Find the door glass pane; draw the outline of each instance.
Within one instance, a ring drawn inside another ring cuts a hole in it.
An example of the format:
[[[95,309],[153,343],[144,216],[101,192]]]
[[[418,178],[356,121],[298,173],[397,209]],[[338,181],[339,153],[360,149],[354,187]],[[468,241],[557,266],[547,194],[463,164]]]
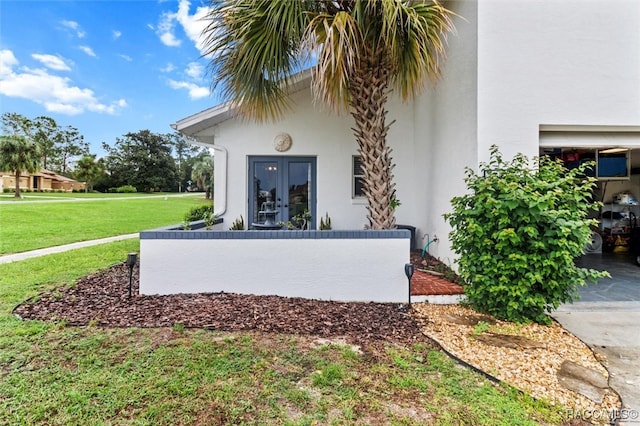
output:
[[[312,185],[312,168],[310,162],[289,162],[288,173],[288,202],[289,206],[288,213],[288,219],[290,220],[297,215],[301,215],[305,212],[311,212],[310,201],[312,197],[311,191]]]
[[[253,183],[254,187],[253,194],[253,216],[250,222],[257,223],[263,223],[268,219],[274,219],[269,215],[265,216],[265,214],[260,212],[270,211],[275,209],[275,202],[277,198],[278,168],[278,163],[275,161],[254,162],[254,170]],[[276,222],[281,219],[275,217]]]

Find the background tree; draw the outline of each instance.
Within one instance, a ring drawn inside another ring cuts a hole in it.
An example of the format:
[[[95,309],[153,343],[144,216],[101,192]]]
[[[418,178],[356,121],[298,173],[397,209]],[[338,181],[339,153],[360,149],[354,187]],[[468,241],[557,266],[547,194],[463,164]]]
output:
[[[176,173],[178,185],[178,192],[182,192],[187,185],[188,176],[191,175],[186,173],[186,161],[193,156],[198,151],[198,147],[190,144],[184,135],[177,132],[168,135],[168,136],[172,142],[174,155],[176,162]]]
[[[42,166],[45,170],[51,167],[51,161],[56,159],[59,155],[59,151],[56,146],[57,136],[59,132],[59,128],[55,120],[49,117],[44,116],[40,116],[35,119],[30,121],[30,127],[29,132],[32,136],[33,141],[39,146],[42,157]]]
[[[15,176],[15,197],[21,197],[20,188],[20,180],[23,170],[34,174],[40,167],[41,154],[38,146],[23,135],[18,135],[4,136],[0,136],[0,170],[13,171]]]
[[[208,199],[212,198],[213,186],[213,175],[214,169],[212,157],[207,153],[202,153],[196,160],[193,165],[191,176],[198,188],[205,191],[205,198]]]
[[[93,183],[104,174],[105,168],[102,160],[96,160],[96,154],[86,154],[78,160],[74,172],[74,178],[86,182],[85,188],[85,192],[93,191]]]
[[[210,22],[203,32],[205,36],[205,55],[210,55],[213,86],[221,88],[223,94],[241,114],[259,121],[280,118],[288,106],[287,92],[293,81],[292,74],[305,66],[311,57],[317,62],[313,67],[312,88],[315,98],[336,111],[349,111],[355,121],[354,133],[362,161],[364,190],[368,203],[368,219],[371,227],[377,229],[391,228],[395,226],[393,207],[395,188],[393,181],[391,151],[385,140],[390,124],[385,123],[387,98],[393,88],[405,102],[421,91],[427,79],[437,80],[444,57],[444,36],[453,29],[452,13],[436,2],[405,0],[318,1],[312,0],[221,0],[214,2],[208,17]]]
[[[124,185],[134,185],[139,192],[167,191],[176,190],[176,174],[175,161],[171,155],[172,149],[172,142],[166,134],[159,134],[153,133],[148,130],[142,130],[135,133],[128,133],[122,138],[117,138],[114,148],[103,142],[103,147],[108,154],[105,160],[106,169],[110,178],[111,187],[116,187]]]
[[[2,123],[2,127],[4,135],[21,135],[27,137],[31,137],[31,131],[32,125],[30,120],[26,117],[20,114],[16,113],[7,112],[2,115],[0,119]]]
[[[58,158],[57,158],[56,171],[63,175],[67,175],[70,164],[74,158],[89,153],[88,143],[84,141],[84,136],[79,133],[78,129],[72,126],[67,126],[64,128],[59,128],[55,137],[55,143],[57,147]]]
[[[34,141],[39,147],[42,157],[42,167],[64,175],[68,175],[70,166],[75,158],[89,152],[88,144],[84,140],[78,129],[72,126],[61,127],[51,117],[41,116],[31,119],[17,113],[4,113],[2,117],[2,126],[5,134],[23,135],[28,139]]]

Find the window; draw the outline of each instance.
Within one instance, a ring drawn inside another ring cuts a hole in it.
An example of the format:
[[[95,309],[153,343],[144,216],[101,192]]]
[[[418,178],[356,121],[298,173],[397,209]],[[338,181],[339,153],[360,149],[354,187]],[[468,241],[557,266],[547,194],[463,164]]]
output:
[[[352,177],[353,175],[352,184],[352,198],[360,198],[364,197],[364,191],[363,193],[364,183],[364,177],[362,168],[362,164],[360,156],[354,155],[352,158]]]

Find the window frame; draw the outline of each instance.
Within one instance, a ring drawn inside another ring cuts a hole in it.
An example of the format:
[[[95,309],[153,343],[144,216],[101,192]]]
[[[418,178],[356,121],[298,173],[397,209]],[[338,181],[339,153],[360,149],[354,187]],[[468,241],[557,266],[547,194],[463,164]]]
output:
[[[358,180],[364,180],[364,174],[357,174],[356,166],[358,161],[360,164],[360,171],[362,171],[361,160],[361,156],[356,154],[352,155],[352,159],[351,164],[352,168],[351,175],[351,198],[354,200],[361,200],[366,198],[363,192],[357,193],[358,184]],[[360,187],[364,187],[361,184]]]

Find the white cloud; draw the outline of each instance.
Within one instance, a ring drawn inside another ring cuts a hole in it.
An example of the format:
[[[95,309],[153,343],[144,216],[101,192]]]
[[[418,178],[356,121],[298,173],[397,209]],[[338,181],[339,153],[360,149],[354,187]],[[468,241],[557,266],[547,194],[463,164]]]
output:
[[[64,59],[58,56],[46,54],[32,54],[31,56],[36,60],[40,62],[48,68],[55,70],[62,71],[69,71],[72,69],[65,63]]]
[[[199,86],[194,83],[187,82],[183,81],[176,81],[169,78],[168,83],[170,87],[177,90],[182,89],[188,89],[189,97],[194,100],[203,98],[209,96],[209,87]]]
[[[121,31],[116,30],[112,30],[112,35],[113,39],[119,39],[121,37],[122,33]]]
[[[84,45],[77,47],[89,56],[93,57],[97,57],[97,56],[91,47]]]
[[[187,37],[192,41],[197,49],[202,53],[204,45],[204,40],[201,34],[207,24],[203,19],[211,8],[205,6],[201,6],[197,8],[194,14],[189,14],[190,4],[190,0],[180,0],[178,9],[176,13],[167,12],[162,15],[157,28],[157,33],[163,43],[168,46],[175,47],[181,45],[181,41],[175,36],[175,22],[179,23]]]
[[[82,38],[86,35],[85,31],[81,29],[80,25],[76,22],[74,21],[64,20],[60,22],[60,24],[67,28],[72,30],[75,31],[76,35],[78,38]]]
[[[19,63],[11,50],[5,50],[0,50],[0,77],[3,77],[12,73],[12,68]]]
[[[19,63],[11,50],[1,50],[0,55],[0,94],[10,97],[27,99],[44,106],[47,111],[75,115],[88,111],[109,114],[115,114],[127,106],[126,100],[121,99],[108,103],[104,103],[99,100],[91,89],[74,86],[70,78],[49,74],[48,69],[33,69],[25,67],[16,69]]]
[[[118,56],[124,60],[129,62],[133,61],[133,58],[128,55],[124,54],[118,54]]]
[[[177,39],[173,34],[169,32],[164,33],[160,35],[160,39],[164,45],[171,47],[177,47],[181,45],[181,40]]]
[[[159,71],[166,73],[170,73],[176,69],[175,65],[170,62],[163,68]]]
[[[182,26],[187,36],[195,45],[198,50],[202,53],[203,51],[204,39],[202,36],[202,32],[208,24],[204,19],[210,10],[210,7],[204,6],[198,7],[193,15],[189,15],[190,2],[187,0],[180,0],[178,11],[176,15],[178,21]]]
[[[177,39],[174,33],[175,24],[174,23],[176,16],[174,13],[167,12],[163,13],[158,24],[156,32],[160,38],[161,42],[167,46],[172,47],[177,47],[181,45],[181,40]]]
[[[190,77],[195,80],[201,80],[203,76],[204,72],[204,66],[200,63],[196,62],[193,62],[189,63],[185,71],[186,74]]]

